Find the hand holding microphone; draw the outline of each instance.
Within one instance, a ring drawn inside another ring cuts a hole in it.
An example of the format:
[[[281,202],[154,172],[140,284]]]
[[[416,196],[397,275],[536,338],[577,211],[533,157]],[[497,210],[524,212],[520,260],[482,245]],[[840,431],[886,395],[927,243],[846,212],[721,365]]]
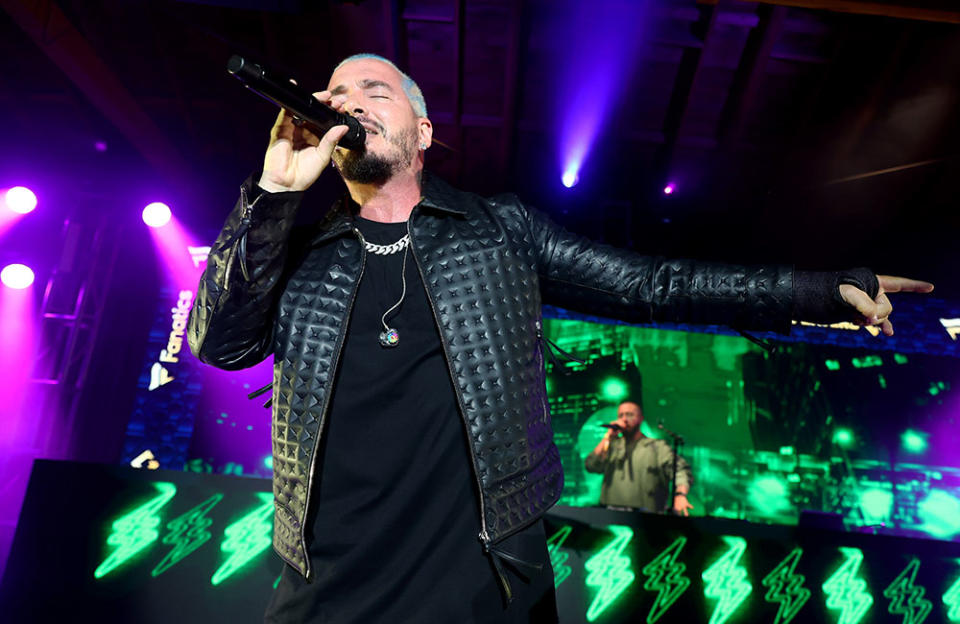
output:
[[[338,145],[355,150],[363,150],[365,143],[365,131],[359,121],[335,109],[332,94],[326,90],[311,94],[292,81],[281,80],[262,66],[235,55],[228,61],[228,71],[244,83],[247,88],[282,108],[271,132],[270,142],[265,156],[263,173],[258,185],[270,192],[303,191],[313,184],[330,162],[334,148]]]

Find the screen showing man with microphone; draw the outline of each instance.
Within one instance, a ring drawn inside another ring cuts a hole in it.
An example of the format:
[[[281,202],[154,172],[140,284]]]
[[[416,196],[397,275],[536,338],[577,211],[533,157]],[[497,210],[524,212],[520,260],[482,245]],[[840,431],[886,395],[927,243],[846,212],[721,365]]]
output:
[[[673,450],[666,441],[645,436],[642,432],[643,412],[638,402],[624,401],[618,407],[618,418],[614,421],[600,426],[609,429],[597,446],[585,459],[585,469],[590,472],[604,474],[599,503],[607,506],[640,509],[653,512],[669,511],[686,516],[693,507],[687,498],[693,480],[691,468],[686,460],[674,454]],[[675,482],[675,491],[671,502],[668,498]]]

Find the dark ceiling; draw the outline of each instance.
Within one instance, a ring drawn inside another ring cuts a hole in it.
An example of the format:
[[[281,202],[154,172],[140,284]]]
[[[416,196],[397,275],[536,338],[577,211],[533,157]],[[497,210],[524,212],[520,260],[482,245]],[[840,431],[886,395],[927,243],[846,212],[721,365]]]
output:
[[[960,300],[955,249],[960,225],[957,209],[960,72],[960,9],[947,2],[791,0],[764,2],[665,0],[647,3],[642,25],[605,23],[603,9],[630,0],[368,0],[364,2],[105,0],[0,0],[0,187],[22,178],[57,189],[59,201],[68,203],[73,192],[115,197],[135,215],[143,198],[160,193],[195,231],[215,229],[231,205],[237,185],[260,161],[274,113],[271,105],[245,92],[225,70],[226,59],[235,51],[267,62],[310,86],[321,87],[338,59],[361,50],[383,54],[408,70],[424,89],[437,137],[450,146],[429,151],[427,167],[454,183],[482,193],[514,191],[577,231],[646,252],[738,261],[792,261],[807,267],[856,264],[938,280],[941,296]],[[625,61],[594,149],[573,190],[560,186],[560,128],[578,100],[569,82],[572,53],[600,67],[606,60],[581,43],[603,39],[597,28],[636,32],[636,44]],[[326,205],[338,182],[327,178],[314,194],[316,206]],[[667,181],[677,182],[677,192],[667,197],[661,191]]]

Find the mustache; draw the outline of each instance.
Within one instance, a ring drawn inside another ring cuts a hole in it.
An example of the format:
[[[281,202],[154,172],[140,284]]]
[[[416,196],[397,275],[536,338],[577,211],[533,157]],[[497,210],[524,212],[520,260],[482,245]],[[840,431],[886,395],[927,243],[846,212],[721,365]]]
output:
[[[358,115],[353,117],[362,124],[368,124],[374,127],[377,133],[383,135],[384,133],[384,129],[382,125],[375,120],[364,115]]]

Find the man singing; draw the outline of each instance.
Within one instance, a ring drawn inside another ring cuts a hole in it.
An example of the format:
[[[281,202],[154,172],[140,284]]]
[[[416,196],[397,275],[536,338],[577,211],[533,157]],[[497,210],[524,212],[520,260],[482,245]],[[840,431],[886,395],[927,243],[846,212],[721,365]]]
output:
[[[609,424],[608,431],[595,448],[585,459],[585,470],[604,475],[601,490],[600,505],[635,508],[658,513],[667,509],[667,499],[674,484],[675,491],[669,507],[675,513],[687,516],[693,507],[686,498],[693,480],[689,464],[681,457],[674,457],[674,451],[666,441],[647,437],[642,432],[643,412],[638,402],[626,401],[618,405],[618,418]]]
[[[262,171],[242,185],[241,196],[212,249],[187,330],[192,351],[203,361],[228,370],[249,367],[273,355],[274,548],[287,564],[267,611],[268,622],[554,622],[557,617],[542,517],[562,493],[562,469],[552,435],[545,385],[542,302],[633,322],[660,320],[788,331],[791,317],[815,320],[858,319],[892,332],[886,291],[930,291],[927,283],[875,275],[867,270],[808,274],[783,266],[744,267],[648,257],[594,243],[565,231],[509,194],[487,199],[455,189],[424,172],[424,152],[431,147],[432,127],[419,87],[387,60],[363,54],[342,61],[317,99],[359,120],[368,133],[362,153],[337,147],[344,125],[317,138],[282,111],[273,128]],[[300,231],[292,226],[303,194],[331,162],[345,182],[348,193],[314,226]]]

